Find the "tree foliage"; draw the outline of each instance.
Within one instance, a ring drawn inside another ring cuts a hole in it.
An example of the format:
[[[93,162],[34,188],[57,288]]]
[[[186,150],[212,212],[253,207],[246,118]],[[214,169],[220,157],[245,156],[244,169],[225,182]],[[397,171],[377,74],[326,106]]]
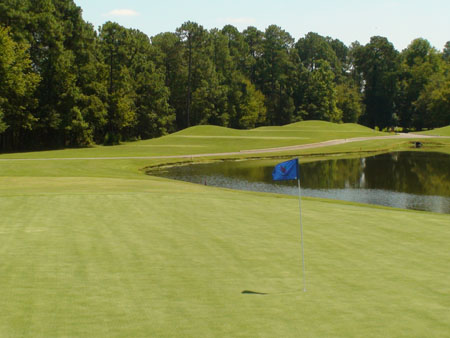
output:
[[[398,87],[398,80],[399,54],[391,43],[384,37],[376,36],[371,38],[370,42],[365,46],[361,46],[354,51],[356,69],[361,73],[364,80],[364,103],[366,108],[363,116],[361,116],[363,122],[369,126],[373,127],[377,126],[383,128],[392,126],[395,109],[395,99]]]
[[[442,73],[443,63],[442,59],[437,51],[433,48],[427,40],[421,39],[415,39],[401,54],[402,62],[400,68],[400,74],[399,85],[401,89],[399,93],[397,102],[400,124],[404,127],[414,127],[419,129],[425,126],[427,118],[427,112],[424,105],[416,103],[420,95],[424,94],[427,86],[432,80],[436,81],[436,74]]]
[[[357,122],[382,128],[399,124],[405,128],[430,128],[449,124],[450,48],[448,41],[441,52],[432,47],[426,39],[416,39],[400,54],[386,37],[373,37],[366,46],[355,42],[348,47],[341,41],[312,32],[296,40],[279,26],[272,25],[261,31],[251,26],[241,32],[231,25],[209,30],[194,22],[185,22],[174,32],[162,33],[150,38],[138,30],[126,28],[114,22],[106,22],[97,31],[82,18],[82,10],[71,0],[2,0],[0,4],[0,151],[48,147],[87,146],[95,143],[114,144],[124,140],[152,138],[197,124],[212,124],[235,128],[251,128],[263,125],[281,125],[301,120],[314,119],[338,122]]]
[[[443,70],[434,74],[424,87],[414,104],[414,108],[418,111],[422,112],[423,116],[420,117],[420,125],[429,128],[440,127],[450,125],[450,65],[446,63]]]
[[[20,139],[23,133],[33,128],[37,124],[37,119],[33,113],[33,110],[36,104],[35,91],[40,79],[38,75],[32,71],[31,61],[27,52],[29,47],[24,44],[14,42],[9,33],[9,29],[0,27],[0,146],[5,149],[14,149],[20,145]]]

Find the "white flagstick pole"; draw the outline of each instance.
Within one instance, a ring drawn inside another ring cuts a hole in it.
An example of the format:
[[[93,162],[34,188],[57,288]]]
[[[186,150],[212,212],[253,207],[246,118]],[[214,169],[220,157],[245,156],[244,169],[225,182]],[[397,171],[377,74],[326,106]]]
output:
[[[304,253],[303,234],[302,218],[301,205],[301,196],[300,177],[300,173],[299,164],[298,167],[298,173],[297,177],[298,181],[298,187],[299,201],[300,219],[301,239],[302,259],[302,266],[303,280],[304,292],[306,292],[306,285],[305,266]]]

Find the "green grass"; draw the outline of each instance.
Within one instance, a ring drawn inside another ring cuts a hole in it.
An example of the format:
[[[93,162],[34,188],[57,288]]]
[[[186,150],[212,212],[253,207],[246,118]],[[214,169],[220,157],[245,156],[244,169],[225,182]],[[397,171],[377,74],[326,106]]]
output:
[[[213,126],[196,126],[164,137],[142,141],[125,143],[119,146],[111,147],[98,146],[84,149],[70,149],[28,153],[0,154],[0,159],[9,158],[77,158],[111,157],[158,156],[196,154],[239,151],[244,150],[286,146],[311,143],[335,139],[340,139],[354,137],[384,135],[384,133],[376,132],[365,127],[353,124],[346,124],[338,125],[321,121],[306,121],[280,127],[267,127],[250,130],[237,130]]]
[[[418,134],[430,135],[439,136],[450,136],[450,126],[445,126],[447,127],[438,128],[431,130],[423,132],[419,132]]]
[[[305,241],[307,292],[302,291],[298,200],[291,196],[234,191],[144,176],[142,168],[169,160],[124,159],[102,160],[0,161],[0,337],[362,337],[447,337],[450,330],[450,285],[448,278],[450,267],[450,216],[314,199],[304,199],[302,204]],[[275,135],[274,144],[285,142],[282,136],[309,135],[314,142],[327,133],[332,140],[344,128],[356,128],[341,133],[343,138],[363,130],[356,126],[320,126],[330,132],[290,133],[291,128],[318,128],[305,123],[260,133],[256,130],[243,132],[211,127],[201,127],[156,140],[132,143],[116,147],[5,155],[31,158],[94,156],[129,156],[147,144],[165,146],[171,155],[175,150],[174,143],[187,145],[186,153],[205,143],[202,137],[182,138],[177,136],[241,136],[240,147],[248,147],[263,144],[267,139],[243,138],[254,135]],[[381,140],[371,144],[361,143],[358,147],[370,151],[392,146],[401,149],[409,145]],[[231,150],[233,139],[210,137],[207,151],[218,148],[223,141]],[[359,150],[356,143],[319,149],[337,153]],[[251,291],[265,295],[241,293]]]
[[[306,199],[303,204],[308,292],[302,293],[297,199],[267,194],[246,193],[160,180],[57,178],[17,178],[11,181],[3,179],[0,201],[0,234],[2,262],[0,266],[0,331],[5,337],[94,336],[202,336],[293,337],[304,336],[365,337],[388,336],[445,336],[450,328],[448,311],[450,288],[448,282],[450,256],[447,246],[450,239],[448,215],[441,215],[335,203]],[[244,289],[268,294],[263,296],[243,294]]]

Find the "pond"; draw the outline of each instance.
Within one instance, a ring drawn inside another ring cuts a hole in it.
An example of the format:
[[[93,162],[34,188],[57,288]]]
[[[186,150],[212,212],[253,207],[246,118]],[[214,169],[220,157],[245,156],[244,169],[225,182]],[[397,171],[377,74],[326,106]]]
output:
[[[345,159],[335,159],[305,163],[300,163],[300,177],[303,196],[317,197],[381,205],[408,209],[423,210],[450,214],[450,155],[438,153],[416,152],[397,152],[368,157]],[[297,181],[272,181],[271,175],[274,165],[285,160],[277,160],[261,160],[229,161],[171,167],[160,170],[151,171],[149,174],[180,180],[202,184],[235,189],[298,195]]]

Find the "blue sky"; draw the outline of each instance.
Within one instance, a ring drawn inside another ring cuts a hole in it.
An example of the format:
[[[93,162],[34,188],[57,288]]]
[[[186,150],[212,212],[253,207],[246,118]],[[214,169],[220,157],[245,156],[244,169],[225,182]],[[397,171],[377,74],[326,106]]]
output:
[[[450,0],[391,0],[366,1],[362,0],[316,0],[312,1],[296,0],[224,0],[220,1],[210,0],[157,0],[75,0],[75,3],[83,9],[83,17],[97,28],[107,21],[114,21],[126,27],[138,29],[150,36],[169,31],[173,32],[185,21],[194,21],[208,29],[221,28],[227,24],[232,24],[242,31],[248,26],[254,26],[261,30],[272,24],[279,25],[297,40],[309,32],[313,32],[339,39],[347,45],[354,41],[358,41],[362,44],[369,42],[371,36],[379,35],[387,37],[399,51],[407,47],[412,40],[419,37],[427,39],[437,49],[442,50],[446,42],[450,40]]]

